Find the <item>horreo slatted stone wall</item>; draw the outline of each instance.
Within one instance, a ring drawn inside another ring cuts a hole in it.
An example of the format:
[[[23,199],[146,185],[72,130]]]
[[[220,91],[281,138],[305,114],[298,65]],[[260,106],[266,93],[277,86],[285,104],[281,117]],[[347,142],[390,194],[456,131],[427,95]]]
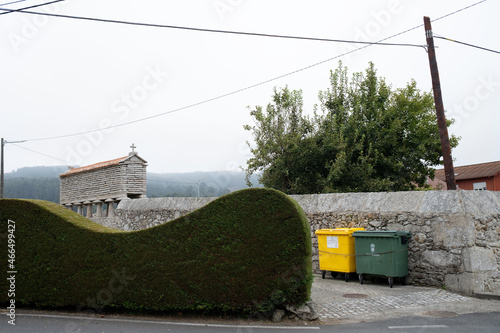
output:
[[[114,205],[122,200],[126,198],[133,199],[146,197],[146,172],[147,162],[138,156],[137,152],[131,152],[128,156],[83,167],[71,169],[60,175],[60,203],[70,208],[76,207],[78,213],[83,215],[84,209],[86,217],[97,217],[114,216]],[[108,207],[104,213],[103,206]],[[97,209],[92,209],[94,205]]]

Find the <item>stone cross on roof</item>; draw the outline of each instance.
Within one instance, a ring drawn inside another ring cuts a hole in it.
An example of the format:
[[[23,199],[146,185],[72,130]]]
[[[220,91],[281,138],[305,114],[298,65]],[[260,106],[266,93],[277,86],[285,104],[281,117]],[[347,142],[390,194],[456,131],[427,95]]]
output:
[[[137,148],[134,144],[133,142],[132,145],[129,147],[132,148],[132,152],[134,152],[134,149]]]

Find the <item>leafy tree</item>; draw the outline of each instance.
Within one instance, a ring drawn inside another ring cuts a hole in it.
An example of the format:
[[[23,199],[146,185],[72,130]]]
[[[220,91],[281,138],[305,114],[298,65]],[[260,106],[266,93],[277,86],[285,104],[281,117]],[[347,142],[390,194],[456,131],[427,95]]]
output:
[[[307,180],[311,175],[303,171],[308,167],[308,163],[305,159],[309,158],[307,151],[304,147],[311,140],[309,136],[312,132],[311,124],[308,118],[303,116],[302,111],[303,102],[301,91],[291,91],[286,87],[278,91],[274,90],[273,102],[269,103],[265,111],[259,106],[250,112],[255,121],[255,126],[245,125],[244,129],[252,131],[255,147],[250,146],[251,153],[255,156],[249,159],[246,171],[248,185],[251,186],[249,179],[252,174],[262,170],[260,182],[267,186],[289,193],[296,193],[300,191],[301,183]]]
[[[273,102],[269,104],[265,113],[260,106],[251,111],[256,126],[244,126],[247,130],[252,131],[256,145],[250,149],[254,156],[249,160],[246,171],[247,177],[258,171],[262,172],[261,181],[265,186],[272,187],[290,194],[301,193],[391,191],[411,190],[425,185],[426,176],[433,176],[433,165],[439,165],[442,153],[432,94],[419,92],[414,79],[403,88],[393,91],[383,78],[377,76],[373,63],[362,73],[355,73],[349,81],[346,68],[340,63],[338,68],[331,72],[329,89],[319,92],[320,110],[316,108],[313,120],[303,115],[301,91],[290,91],[286,88],[280,91],[274,90]],[[453,136],[449,139],[453,148],[458,145],[458,139]]]

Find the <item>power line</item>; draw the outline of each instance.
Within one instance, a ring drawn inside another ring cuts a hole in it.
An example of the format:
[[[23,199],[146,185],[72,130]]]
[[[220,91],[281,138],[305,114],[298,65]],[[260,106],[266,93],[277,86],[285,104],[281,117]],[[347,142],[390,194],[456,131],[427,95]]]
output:
[[[182,182],[175,182],[171,181],[163,180],[147,179],[147,181],[157,182],[162,183],[174,184],[185,185],[195,185],[198,183]]]
[[[17,0],[19,1],[14,1],[12,2],[0,4],[0,6],[3,6],[17,3],[27,1],[25,0]]]
[[[0,9],[5,11],[2,13],[0,13],[0,15],[3,15],[15,12],[20,12],[26,9],[29,9],[44,6],[59,2],[64,1],[66,0],[57,0],[53,1],[31,6],[15,10],[10,10]],[[21,1],[11,2],[10,4],[18,2],[22,2]],[[24,1],[26,0],[21,0]]]
[[[124,126],[148,120],[169,114],[174,113],[188,109],[214,101],[263,85],[280,79],[306,70],[318,66],[322,64],[360,50],[369,46],[367,45],[362,47],[355,49],[325,60],[293,71],[246,87],[211,98],[204,100],[185,106],[154,115],[119,124],[97,129],[81,132],[57,136],[25,140],[28,141],[41,141],[54,139],[58,139],[80,135],[97,132]]]
[[[67,164],[69,163],[65,160],[60,159],[43,153],[30,149],[14,143],[10,142],[10,144],[12,144],[17,147],[33,152],[43,156],[47,157],[60,161],[65,162],[63,163]]]
[[[180,26],[146,23],[127,21],[106,19],[69,15],[28,11],[22,9],[16,10],[0,8],[0,10],[8,12],[16,12],[37,15],[47,16],[72,19],[92,21],[139,26],[185,30],[202,32],[230,34],[251,36],[272,38],[293,39],[313,41],[332,42],[343,43],[376,45],[389,46],[400,46],[421,47],[425,47],[425,45],[421,45],[404,43],[387,43],[371,42],[347,40],[311,37],[307,37],[284,35],[268,34],[262,33],[235,31],[223,30],[200,28]]]
[[[370,43],[328,59],[307,66],[278,76],[234,91],[198,102],[189,105],[150,116],[118,124],[103,128],[69,134],[35,139],[29,139],[25,141],[40,141],[65,138],[80,135],[97,132],[124,126],[148,120],[169,114],[185,110],[220,99],[263,85],[306,70],[323,64],[347,55],[359,51],[376,43],[380,43],[411,31],[422,27],[423,23],[403,31],[380,40],[376,42]],[[437,21],[470,8],[486,1],[486,0],[480,1],[447,14],[432,20],[432,22]]]
[[[471,8],[484,2],[486,2],[486,0],[482,0],[462,8],[455,11],[442,16],[434,20],[431,20],[431,22],[433,22],[442,19],[460,12]],[[419,26],[419,27],[423,26],[423,24]]]
[[[446,37],[438,36],[435,33],[433,37],[446,40],[457,43],[472,47],[487,51],[495,53],[500,54],[500,51],[496,51],[491,49],[486,48],[471,44],[447,38]]]
[[[434,22],[445,18],[463,11],[469,9],[486,1],[487,0],[482,0],[462,8],[444,15],[430,21]],[[418,29],[424,26],[424,24],[420,24],[416,26],[403,31],[394,35],[393,35],[379,41],[383,41],[404,34],[413,30]]]

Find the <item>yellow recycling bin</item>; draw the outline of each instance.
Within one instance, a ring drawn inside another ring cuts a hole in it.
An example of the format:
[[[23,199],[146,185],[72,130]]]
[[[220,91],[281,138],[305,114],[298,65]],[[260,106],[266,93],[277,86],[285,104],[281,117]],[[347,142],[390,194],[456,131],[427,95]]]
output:
[[[363,228],[338,228],[334,229],[321,229],[314,231],[318,238],[319,260],[320,270],[322,270],[322,278],[324,279],[327,271],[330,271],[333,277],[335,272],[345,273],[345,281],[349,281],[349,273],[356,272],[355,245],[355,240],[352,234],[356,231],[366,230]]]

